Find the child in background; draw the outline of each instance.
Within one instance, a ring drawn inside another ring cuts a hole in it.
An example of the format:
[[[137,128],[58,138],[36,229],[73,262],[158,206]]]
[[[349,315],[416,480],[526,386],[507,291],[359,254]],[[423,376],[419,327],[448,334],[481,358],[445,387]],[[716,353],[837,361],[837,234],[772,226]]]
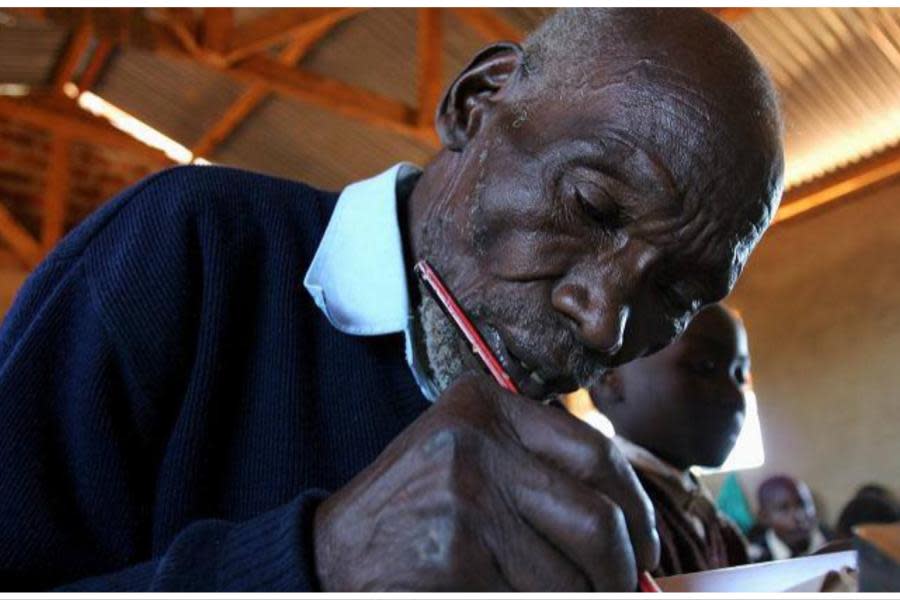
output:
[[[758,487],[758,527],[751,534],[751,559],[755,562],[787,559],[812,553],[825,544],[827,539],[818,524],[816,508],[808,486],[802,481],[788,475],[777,475],[767,479]]]
[[[853,537],[853,528],[859,525],[878,523],[891,523],[900,522],[900,502],[890,490],[878,484],[868,484],[860,488],[855,495],[843,508],[837,521],[836,530],[837,537],[845,539]]]
[[[617,433],[616,442],[628,458],[654,504],[662,551],[657,576],[666,576],[748,563],[747,543],[737,527],[717,509],[709,493],[690,470],[692,466],[720,466],[732,450],[743,423],[750,365],[746,332],[738,315],[717,303],[699,312],[681,337],[662,351],[607,372],[591,392],[595,405],[613,424]]]

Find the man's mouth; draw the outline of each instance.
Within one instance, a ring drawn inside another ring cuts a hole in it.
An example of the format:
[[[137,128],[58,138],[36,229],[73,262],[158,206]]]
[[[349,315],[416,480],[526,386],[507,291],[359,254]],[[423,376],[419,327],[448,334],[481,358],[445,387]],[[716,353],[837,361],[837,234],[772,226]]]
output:
[[[513,351],[497,329],[487,325],[479,324],[479,329],[487,342],[506,371],[518,388],[520,393],[534,399],[543,400],[555,393],[564,393],[575,388],[564,378],[548,373],[546,369],[529,363]]]

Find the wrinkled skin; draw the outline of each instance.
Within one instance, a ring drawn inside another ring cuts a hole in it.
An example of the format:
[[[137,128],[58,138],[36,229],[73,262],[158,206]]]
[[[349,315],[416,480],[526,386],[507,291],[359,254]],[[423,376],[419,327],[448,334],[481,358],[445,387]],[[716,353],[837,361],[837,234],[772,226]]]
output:
[[[719,305],[713,305],[702,310],[691,322],[682,336],[660,352],[606,372],[591,392],[597,406],[612,422],[618,434],[647,449],[682,471],[694,465],[714,467],[722,464],[733,447],[744,421],[750,362],[746,333],[740,321]]]
[[[796,554],[803,554],[809,549],[812,533],[817,525],[817,515],[811,492],[805,483],[789,477],[775,477],[764,483],[760,491],[760,508],[758,517],[761,524],[767,528],[771,528],[780,539]]]
[[[624,458],[610,451],[610,441],[559,409],[525,401],[497,387],[485,374],[464,375],[361,475],[322,506],[316,519],[332,522],[329,532],[317,527],[319,578],[325,590],[351,590],[510,591],[635,589],[637,568],[651,568],[658,554],[650,503]]]
[[[759,110],[748,111],[741,70],[720,49],[727,29],[696,11],[672,11],[661,18],[647,12],[611,57],[575,60],[579,73],[527,75],[520,46],[500,43],[481,52],[448,89],[436,118],[443,149],[425,169],[400,217],[409,265],[425,257],[435,266],[526,395],[538,400],[591,382],[596,373],[666,346],[701,306],[727,295],[780,198],[782,161],[779,129],[760,127]],[[561,411],[509,395],[481,376],[453,385],[371,465],[319,507],[314,523],[317,572],[324,590],[634,590],[636,570],[653,568],[659,553],[652,508],[628,464],[604,438]],[[468,368],[479,366],[463,346],[458,351]]]
[[[535,397],[587,387],[601,370],[659,350],[677,336],[701,306],[720,300],[730,291],[766,222],[779,187],[780,159],[778,138],[759,141],[764,150],[734,144],[727,131],[743,132],[717,115],[711,99],[688,88],[670,70],[616,65],[623,78],[648,79],[643,85],[607,84],[564,97],[520,99],[516,89],[520,56],[514,48],[500,48],[476,65],[485,79],[480,86],[499,85],[492,96],[462,99],[464,109],[443,118],[446,140],[466,140],[458,152],[444,152],[427,171],[414,192],[409,216],[413,255],[430,259],[526,394]],[[756,183],[744,197],[736,197],[733,185],[748,178]],[[480,124],[479,136],[458,130],[474,121]],[[530,372],[535,371],[550,385],[532,386]],[[668,97],[670,106],[657,106]]]

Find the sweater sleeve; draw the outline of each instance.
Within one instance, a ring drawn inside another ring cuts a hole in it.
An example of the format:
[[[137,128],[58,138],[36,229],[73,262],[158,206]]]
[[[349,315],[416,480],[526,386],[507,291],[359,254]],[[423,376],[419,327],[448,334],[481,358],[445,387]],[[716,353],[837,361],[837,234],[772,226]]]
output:
[[[162,557],[112,573],[75,582],[61,587],[59,591],[80,592],[140,591],[184,592],[317,591],[311,537],[312,520],[315,508],[325,494],[320,491],[310,491],[300,495],[292,502],[242,523],[234,523],[217,520],[204,520],[196,522],[179,534]]]
[[[315,489],[303,491],[294,500],[242,522],[197,518],[171,535],[159,535],[154,521],[160,499],[156,483],[172,432],[185,419],[204,419],[203,411],[182,405],[190,381],[204,286],[202,246],[196,241],[197,214],[188,201],[171,201],[172,196],[191,194],[183,185],[174,194],[171,180],[180,176],[167,171],[116,198],[65,239],[24,284],[0,331],[0,588],[8,590],[64,589],[75,590],[182,591],[315,590],[311,517],[324,492]]]

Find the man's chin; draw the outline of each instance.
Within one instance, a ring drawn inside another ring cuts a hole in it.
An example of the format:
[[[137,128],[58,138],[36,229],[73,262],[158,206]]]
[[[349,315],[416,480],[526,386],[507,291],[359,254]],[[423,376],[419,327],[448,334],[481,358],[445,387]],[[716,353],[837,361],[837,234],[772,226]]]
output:
[[[499,362],[518,390],[521,395],[540,401],[573,391],[579,387],[572,378],[550,375],[556,371],[548,368],[540,362],[536,361],[534,366],[521,358],[521,354],[515,352],[497,329],[485,324],[479,324],[479,329]]]

